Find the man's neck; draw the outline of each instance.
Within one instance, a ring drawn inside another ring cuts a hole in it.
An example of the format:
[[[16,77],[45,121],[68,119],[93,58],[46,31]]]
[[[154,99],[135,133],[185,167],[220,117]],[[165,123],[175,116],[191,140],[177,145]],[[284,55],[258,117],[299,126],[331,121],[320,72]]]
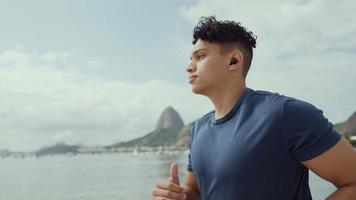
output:
[[[215,110],[215,120],[219,119],[223,117],[230,112],[238,100],[239,100],[246,88],[246,84],[241,84],[239,85],[232,85],[225,87],[222,89],[217,91],[213,94],[210,94],[209,97],[213,104],[214,104]]]

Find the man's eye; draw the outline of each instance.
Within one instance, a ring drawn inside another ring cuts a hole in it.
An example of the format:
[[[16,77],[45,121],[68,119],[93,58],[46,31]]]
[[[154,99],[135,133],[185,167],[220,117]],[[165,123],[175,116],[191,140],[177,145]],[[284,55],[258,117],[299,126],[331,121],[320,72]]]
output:
[[[198,60],[199,60],[205,56],[206,55],[199,55],[197,56]]]

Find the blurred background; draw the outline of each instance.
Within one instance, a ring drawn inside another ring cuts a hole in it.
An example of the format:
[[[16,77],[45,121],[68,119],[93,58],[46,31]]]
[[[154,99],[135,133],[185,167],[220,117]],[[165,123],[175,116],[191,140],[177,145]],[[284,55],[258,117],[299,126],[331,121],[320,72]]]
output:
[[[21,200],[44,199],[58,200],[107,199],[149,199],[156,180],[169,177],[169,163],[175,161],[179,164],[181,180],[186,169],[188,152],[187,141],[191,122],[213,109],[212,103],[205,97],[191,93],[185,68],[189,61],[193,29],[201,16],[214,15],[221,20],[225,19],[239,21],[257,36],[257,46],[254,52],[254,59],[247,78],[247,86],[255,90],[268,90],[307,101],[318,107],[341,134],[354,144],[356,140],[356,42],[355,3],[350,0],[333,1],[329,0],[262,1],[254,0],[245,1],[237,0],[160,0],[150,1],[138,0],[126,1],[70,0],[34,1],[0,0],[0,178],[0,200],[15,199]],[[311,174],[311,186],[314,199],[323,199],[335,189],[332,185]]]

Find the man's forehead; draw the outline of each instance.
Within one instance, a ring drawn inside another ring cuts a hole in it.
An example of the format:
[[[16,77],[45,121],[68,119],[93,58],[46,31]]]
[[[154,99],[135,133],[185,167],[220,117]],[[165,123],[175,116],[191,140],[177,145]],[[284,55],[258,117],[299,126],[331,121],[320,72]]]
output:
[[[197,48],[193,48],[191,55],[192,54],[193,55],[201,51],[205,51],[204,50],[208,51],[210,49],[205,47],[204,47],[201,47]]]
[[[199,49],[205,48],[209,48],[209,43],[202,40],[200,38],[194,45],[192,49],[192,53],[193,52]]]
[[[192,55],[193,55],[199,52],[200,51],[207,50],[211,49],[211,47],[208,43],[203,41],[199,39],[195,44],[192,49],[191,54]]]

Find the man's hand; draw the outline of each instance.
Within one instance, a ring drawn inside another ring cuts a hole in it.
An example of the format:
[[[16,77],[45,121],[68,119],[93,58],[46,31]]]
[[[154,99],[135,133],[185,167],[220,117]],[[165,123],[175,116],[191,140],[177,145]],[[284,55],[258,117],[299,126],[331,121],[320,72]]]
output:
[[[157,182],[156,186],[152,192],[152,199],[155,200],[185,200],[187,195],[183,192],[183,188],[181,187],[180,186],[178,174],[178,167],[176,163],[172,163],[170,167],[170,176],[169,180],[162,180]]]

